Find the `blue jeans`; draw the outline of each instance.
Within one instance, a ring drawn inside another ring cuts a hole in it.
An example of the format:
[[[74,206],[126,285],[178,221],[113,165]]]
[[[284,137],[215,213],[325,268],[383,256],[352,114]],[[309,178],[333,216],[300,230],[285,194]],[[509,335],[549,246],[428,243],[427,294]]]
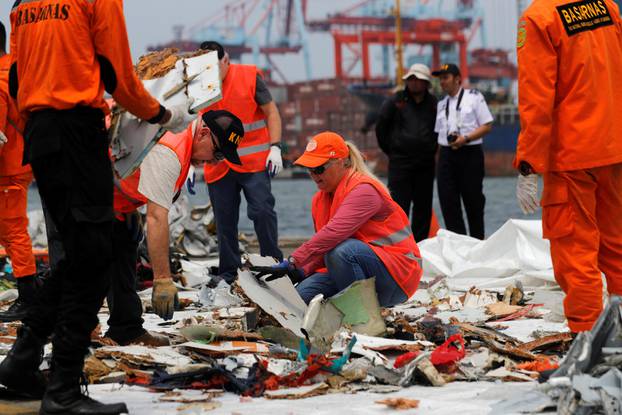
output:
[[[224,177],[217,181],[208,185],[208,190],[215,216],[219,249],[219,274],[229,283],[233,282],[237,275],[237,269],[241,266],[238,237],[238,226],[241,197],[239,193],[243,192],[248,205],[247,215],[254,225],[254,229],[259,243],[261,255],[274,257],[281,261],[283,256],[278,246],[277,216],[274,209],[275,200],[271,192],[271,184],[267,171],[255,173],[240,173],[230,170]]]
[[[339,293],[356,281],[376,277],[375,285],[380,305],[384,307],[389,307],[406,301],[408,297],[390,274],[380,259],[368,245],[358,239],[348,239],[338,245],[326,254],[324,259],[328,273],[315,273],[306,278],[296,287],[298,292],[307,304],[318,294],[322,294],[327,298]]]

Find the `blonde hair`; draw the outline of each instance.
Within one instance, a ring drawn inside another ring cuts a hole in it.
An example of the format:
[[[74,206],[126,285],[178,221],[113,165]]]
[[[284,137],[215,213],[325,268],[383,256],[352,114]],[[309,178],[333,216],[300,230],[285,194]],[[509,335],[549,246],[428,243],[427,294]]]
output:
[[[349,150],[349,155],[346,162],[345,166],[352,168],[353,171],[366,176],[378,182],[382,187],[385,190],[389,193],[388,189],[385,184],[381,182],[379,178],[375,175],[372,172],[367,165],[364,157],[361,152],[353,142],[349,141],[345,141],[346,144]]]

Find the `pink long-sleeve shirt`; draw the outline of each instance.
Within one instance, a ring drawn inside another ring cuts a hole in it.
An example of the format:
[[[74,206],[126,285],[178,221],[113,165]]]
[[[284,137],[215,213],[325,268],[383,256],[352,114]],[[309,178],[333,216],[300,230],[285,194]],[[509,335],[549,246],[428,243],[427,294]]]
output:
[[[381,221],[387,218],[392,212],[392,207],[378,192],[371,184],[363,183],[354,188],[345,198],[329,222],[316,233],[313,237],[298,248],[292,255],[295,261],[296,266],[304,270],[305,276],[324,266],[324,255],[333,249],[339,244],[352,236],[362,226],[370,220],[376,220]]]

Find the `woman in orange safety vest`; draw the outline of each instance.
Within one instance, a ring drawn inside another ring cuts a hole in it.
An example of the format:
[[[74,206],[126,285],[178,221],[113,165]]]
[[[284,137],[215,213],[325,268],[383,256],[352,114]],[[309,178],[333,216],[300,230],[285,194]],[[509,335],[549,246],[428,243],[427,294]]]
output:
[[[273,267],[255,268],[260,271],[259,278],[270,273],[272,279],[287,275],[295,282],[299,282],[297,290],[305,302],[309,303],[318,293],[328,297],[345,289],[355,281],[375,277],[375,285],[379,301],[382,306],[391,306],[405,301],[416,292],[422,273],[420,254],[412,234],[408,218],[396,202],[392,200],[385,186],[368,170],[358,149],[334,132],[323,132],[311,139],[304,154],[294,163],[306,167],[319,190],[313,198],[312,213],[316,234],[293,253],[290,258]]]

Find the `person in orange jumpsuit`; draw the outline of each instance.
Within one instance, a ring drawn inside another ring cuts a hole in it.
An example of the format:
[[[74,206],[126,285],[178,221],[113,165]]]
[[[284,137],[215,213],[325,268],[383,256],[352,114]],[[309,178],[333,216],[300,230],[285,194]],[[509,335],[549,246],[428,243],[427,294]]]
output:
[[[113,174],[109,153],[105,117],[110,111],[104,97],[105,90],[127,111],[142,120],[174,132],[182,132],[197,116],[189,113],[188,102],[165,108],[146,90],[134,71],[121,0],[16,0],[11,9],[11,65],[9,73],[9,93],[16,99],[20,113],[26,120],[24,134],[26,146],[24,156],[30,163],[42,202],[57,228],[64,256],[37,294],[23,319],[15,342],[0,366],[0,383],[13,391],[41,400],[40,414],[88,414],[109,415],[128,412],[125,404],[104,404],[87,397],[81,387],[84,362],[90,343],[90,335],[98,322],[97,314],[109,289],[110,277],[108,270],[113,265]],[[49,382],[39,370],[44,344],[51,335],[53,349]],[[174,297],[176,289],[154,286],[154,295],[159,299]]]
[[[15,101],[10,98],[8,87],[8,78],[11,59],[10,55],[6,54],[6,29],[0,22],[0,131],[4,135],[5,140],[0,139],[0,245],[5,247],[13,267],[13,273],[17,280],[19,297],[6,312],[0,313],[0,321],[6,322],[21,319],[29,305],[33,302],[36,289],[35,282],[36,267],[32,249],[32,245],[28,230],[27,204],[28,190],[29,186],[32,181],[32,173],[29,165],[22,166],[24,141],[22,135],[24,123],[19,114]]]
[[[575,333],[590,330],[602,311],[603,287],[601,273],[605,275],[609,294],[622,295],[622,118],[619,114],[622,97],[622,23],[618,6],[611,0],[591,0],[576,2],[557,0],[535,0],[524,13],[518,24],[517,50],[519,70],[519,106],[521,129],[514,163],[520,172],[517,184],[518,203],[525,213],[532,213],[537,207],[537,175],[542,175],[544,186],[541,201],[544,238],[549,239],[555,278],[565,293],[564,308],[570,330]]]

